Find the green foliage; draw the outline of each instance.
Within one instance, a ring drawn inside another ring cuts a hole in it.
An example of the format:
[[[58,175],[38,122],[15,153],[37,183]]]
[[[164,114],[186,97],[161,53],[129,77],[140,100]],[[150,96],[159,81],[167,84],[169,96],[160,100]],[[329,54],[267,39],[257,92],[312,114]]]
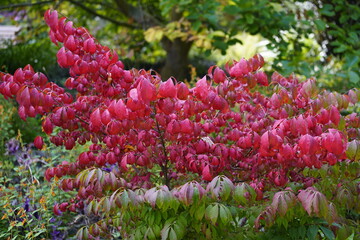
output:
[[[16,108],[9,101],[5,101],[4,97],[2,95],[0,98],[0,130],[2,134],[0,136],[0,153],[2,156],[5,152],[5,142],[16,135],[16,133],[13,128],[13,125],[11,124],[11,120],[16,112]]]
[[[1,48],[0,51],[1,58],[0,59],[0,71],[5,72],[14,73],[16,69],[21,68],[29,64],[33,67],[35,71],[43,72],[50,78],[54,79],[55,82],[59,82],[65,79],[68,75],[68,71],[60,68],[57,64],[55,54],[56,56],[56,47],[50,44],[47,38],[45,39],[40,39],[36,41],[32,41],[21,43],[16,44],[11,42],[6,43],[5,48]]]
[[[259,34],[270,41],[268,47],[278,55],[272,66],[276,70],[286,76],[294,72],[307,77],[314,76],[320,79],[321,86],[342,91],[354,87],[360,87],[359,58],[359,42],[360,26],[357,22],[359,17],[360,7],[352,1],[267,1],[263,0],[253,1],[248,0],[244,1],[231,1],[223,10],[233,18],[229,27],[234,31],[242,30],[254,35]]]
[[[273,69],[286,76],[294,72],[307,77],[314,76],[318,78],[321,86],[341,91],[360,86],[360,75],[359,68],[360,60],[359,43],[360,27],[358,23],[360,10],[359,5],[353,0],[311,1],[298,0],[298,1],[237,0],[231,1],[175,0],[147,1],[117,1],[113,0],[99,1],[78,1],[74,0],[30,5],[25,8],[14,8],[18,10],[27,10],[25,17],[27,28],[23,28],[18,38],[25,42],[46,37],[47,30],[39,24],[42,18],[43,11],[50,7],[58,9],[63,15],[83,26],[96,29],[95,34],[99,40],[107,39],[106,44],[112,47],[116,47],[122,59],[126,59],[133,62],[132,66],[147,66],[156,70],[160,70],[164,62],[166,55],[170,54],[170,49],[166,50],[164,40],[168,39],[173,42],[177,39],[192,45],[192,53],[203,58],[213,56],[217,53],[225,54],[228,47],[241,42],[238,37],[239,33],[246,32],[253,35],[259,35],[270,42],[266,47],[278,55],[272,65]],[[15,1],[4,1],[4,8],[17,2]],[[189,67],[186,64],[178,68],[178,73]],[[180,55],[185,49],[179,48],[176,55]],[[47,59],[43,59],[39,62],[45,63]],[[6,17],[1,21],[9,22]],[[11,23],[17,23],[14,17]],[[23,53],[16,56],[26,56]],[[187,54],[183,61],[187,61]],[[19,0],[20,6],[24,3]],[[30,47],[36,49],[36,45]],[[39,52],[34,49],[33,53]]]
[[[308,203],[313,205],[305,211],[298,203],[287,210],[285,216],[278,216],[274,223],[270,223],[269,228],[260,235],[262,239],[334,239],[355,239],[360,236],[358,227],[360,223],[360,215],[359,200],[358,187],[360,183],[358,170],[360,166],[358,161],[356,162],[345,162],[332,166],[325,165],[320,169],[311,169],[307,168],[303,171],[303,175],[318,182],[314,185],[318,190],[319,196],[318,201],[310,195],[306,199]],[[299,186],[292,186],[293,190],[297,190]],[[301,203],[305,208],[304,202]],[[309,210],[311,214],[306,213]]]
[[[100,201],[94,200],[87,205],[85,212],[89,216],[93,214],[103,216],[99,221],[81,229],[76,236],[81,239],[87,239],[90,235],[108,238],[117,231],[115,229],[120,230],[120,236],[126,239],[250,239],[347,239],[354,239],[359,236],[358,227],[360,220],[358,202],[360,200],[356,190],[359,180],[355,180],[359,163],[355,162],[331,166],[325,165],[321,170],[309,169],[304,169],[304,176],[317,179],[316,188],[309,188],[298,192],[299,187],[304,189],[304,186],[294,186],[281,191],[274,189],[268,192],[265,200],[255,201],[255,190],[245,183],[233,185],[226,177],[221,176],[217,177],[207,185],[206,190],[195,182],[191,182],[170,191],[165,186],[153,188],[149,190],[139,189],[134,191],[120,189],[109,196],[104,196]],[[101,174],[106,180],[111,174],[94,169],[77,176],[80,182],[85,181],[91,181],[93,174]],[[321,180],[322,174],[328,177]],[[339,179],[343,179],[340,187]]]
[[[5,143],[12,138],[16,137],[21,129],[22,138],[24,142],[32,142],[37,135],[41,132],[41,127],[39,119],[29,118],[26,123],[20,119],[17,113],[16,107],[16,103],[12,101],[5,100],[3,96],[0,96],[0,129],[1,133],[0,138],[0,155],[2,156],[5,152]]]
[[[247,232],[251,229],[250,225],[244,229],[239,224],[247,214],[251,214],[251,207],[249,211],[245,211],[240,208],[235,207],[236,203],[228,194],[234,194],[232,189],[222,191],[223,197],[209,196],[211,195],[204,196],[202,192],[192,199],[193,203],[188,203],[185,199],[179,200],[165,187],[159,187],[148,191],[143,195],[145,190],[141,189],[134,191],[128,190],[118,191],[108,197],[104,197],[100,202],[92,201],[88,206],[86,210],[86,214],[97,213],[102,213],[104,219],[90,226],[79,231],[78,234],[84,236],[98,232],[104,237],[109,233],[102,232],[103,224],[118,227],[122,221],[129,224],[122,225],[121,236],[127,239],[187,239],[212,239],[236,237],[242,237],[236,239],[246,239]],[[179,193],[185,189],[194,190],[191,185],[184,186],[182,190],[178,189]],[[244,207],[253,205],[254,201],[249,201]],[[141,196],[145,197],[145,202],[140,200]]]
[[[0,239],[69,239],[74,236],[79,223],[84,220],[69,222],[74,218],[73,214],[68,213],[55,218],[52,209],[53,205],[65,197],[69,198],[75,195],[71,192],[65,193],[59,190],[56,181],[51,183],[47,182],[44,178],[44,172],[48,167],[56,165],[72,156],[72,154],[76,154],[76,150],[70,155],[62,149],[45,148],[41,151],[35,150],[31,144],[24,144],[20,136],[14,138],[6,142],[6,154],[2,156],[2,160],[0,164]]]

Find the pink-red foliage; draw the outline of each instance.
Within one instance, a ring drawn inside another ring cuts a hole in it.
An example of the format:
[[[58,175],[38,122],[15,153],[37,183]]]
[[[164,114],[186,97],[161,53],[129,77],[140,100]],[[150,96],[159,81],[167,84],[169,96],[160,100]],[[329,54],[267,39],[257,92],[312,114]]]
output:
[[[74,97],[63,88],[49,81],[44,74],[35,72],[30,65],[16,71],[13,76],[9,74],[1,74],[0,93],[7,98],[15,98],[19,104],[18,112],[21,118],[34,117],[38,114],[44,116],[42,125],[45,133],[49,135],[52,143],[70,150],[77,144],[92,142],[88,150],[80,154],[76,161],[64,162],[58,166],[47,170],[44,177],[49,181],[54,177],[71,176],[59,183],[64,191],[78,190],[77,203],[57,205],[54,210],[57,215],[67,209],[73,211],[82,207],[84,201],[102,196],[104,190],[115,190],[120,186],[131,188],[151,186],[149,169],[159,165],[166,184],[180,175],[185,175],[190,172],[198,174],[207,182],[222,172],[232,180],[249,182],[261,200],[263,191],[270,186],[283,186],[289,181],[304,182],[308,180],[297,173],[305,167],[319,168],[324,164],[333,164],[346,159],[347,142],[358,138],[359,132],[352,130],[360,125],[359,115],[341,116],[340,111],[359,101],[360,91],[352,90],[346,94],[330,93],[325,91],[318,94],[314,78],[301,82],[293,75],[286,78],[275,72],[269,80],[266,74],[260,70],[265,62],[259,54],[248,60],[242,59],[223,70],[215,66],[210,68],[207,75],[197,81],[193,88],[172,78],[162,81],[160,76],[153,71],[125,69],[116,52],[101,44],[83,27],[74,28],[72,22],[58,16],[57,12],[48,10],[45,14],[45,20],[50,28],[49,36],[53,43],[62,45],[57,54],[57,60],[60,66],[69,69],[71,77],[66,80],[65,87],[78,92]],[[100,174],[90,176],[99,179],[83,186],[73,177],[83,170],[94,167],[100,168],[113,166],[112,175],[105,177]],[[35,138],[35,146],[41,148],[43,143],[41,138]],[[61,131],[52,135],[54,127],[60,127]],[[122,177],[133,176],[125,182]]]

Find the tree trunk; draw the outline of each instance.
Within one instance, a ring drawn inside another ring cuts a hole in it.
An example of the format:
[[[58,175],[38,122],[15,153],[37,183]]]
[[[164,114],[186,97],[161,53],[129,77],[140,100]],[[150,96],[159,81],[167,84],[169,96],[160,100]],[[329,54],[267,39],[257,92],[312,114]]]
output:
[[[165,36],[161,41],[163,48],[166,52],[166,56],[165,65],[160,72],[164,81],[170,77],[175,77],[179,81],[183,81],[187,78],[189,78],[188,63],[188,57],[189,53],[192,43],[191,41],[182,40],[178,38],[172,41]],[[156,26],[165,26],[165,23],[161,23],[157,18],[145,11],[144,12],[142,7],[136,7],[130,4],[125,0],[113,0],[115,3],[119,11],[126,16],[139,24],[145,29]],[[183,17],[183,13],[176,8],[172,8],[170,15],[171,21],[179,21]]]
[[[167,37],[162,40],[163,47],[167,54],[165,64],[161,71],[161,75],[164,81],[170,77],[174,77],[177,81],[183,81],[187,78],[189,81],[189,74],[188,59],[189,53],[192,43],[192,42],[183,41],[179,38],[175,39],[174,41],[170,41]]]

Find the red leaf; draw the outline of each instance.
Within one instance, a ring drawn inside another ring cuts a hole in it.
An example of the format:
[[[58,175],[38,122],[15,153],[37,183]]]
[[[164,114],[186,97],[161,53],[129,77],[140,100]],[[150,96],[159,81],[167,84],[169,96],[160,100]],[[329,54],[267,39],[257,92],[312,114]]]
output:
[[[90,161],[89,157],[87,153],[88,152],[84,152],[80,154],[78,158],[79,163],[85,165],[87,165]]]
[[[295,151],[294,150],[289,144],[287,144],[283,145],[280,149],[279,154],[280,152],[281,157],[287,160],[291,160],[293,159],[295,155]]]
[[[186,100],[189,94],[189,90],[185,83],[181,82],[182,83],[177,84],[177,98],[181,100]]]
[[[322,124],[326,124],[328,123],[330,119],[330,115],[328,111],[325,109],[321,109],[320,113],[317,116],[317,120]]]
[[[208,97],[209,91],[209,86],[207,82],[206,77],[201,78],[196,84],[196,88],[195,86],[194,91],[196,97],[202,100],[204,100]]]
[[[74,36],[73,35],[69,35],[65,41],[64,43],[64,47],[65,47],[71,51],[75,51],[77,48],[77,47]]]
[[[16,95],[20,88],[19,84],[12,82],[10,85],[10,91],[12,95]]]
[[[158,108],[163,112],[168,115],[174,112],[175,108],[174,101],[173,103],[172,99],[166,98],[164,99],[160,99],[158,102]]]
[[[96,52],[96,45],[93,38],[90,38],[84,41],[84,50],[92,54]]]
[[[280,108],[281,104],[280,96],[278,94],[274,93],[270,99],[271,106],[275,109],[276,109]]]
[[[210,168],[209,165],[207,165],[203,168],[202,173],[202,178],[206,181],[211,181],[213,178],[210,172]]]
[[[89,67],[87,62],[86,61],[78,60],[77,59],[76,63],[80,74],[86,74],[88,71]],[[73,64],[68,64],[71,65]]]
[[[142,78],[142,81],[139,83],[138,88],[138,92],[139,92],[142,99],[146,101],[151,101],[156,100],[156,89],[154,85],[147,79],[146,78]]]
[[[74,148],[75,144],[75,142],[74,138],[69,138],[65,141],[64,145],[66,150],[70,150]]]
[[[192,122],[188,119],[186,119],[180,122],[181,130],[182,133],[190,134],[193,133],[193,126]]]
[[[321,135],[322,139],[322,143],[324,147],[328,152],[333,153],[336,155],[340,155],[343,154],[346,149],[346,142],[344,141],[343,140],[341,135],[338,130],[334,129],[329,129],[329,133],[324,133]]]
[[[305,190],[300,190],[300,193],[298,194],[298,198],[302,204],[303,207],[311,217],[313,212],[315,215],[319,217],[323,217],[327,218],[328,212],[328,202],[324,194],[323,194],[312,187],[310,187]]]
[[[54,31],[56,31],[58,27],[58,14],[56,10],[52,11],[50,11],[50,9],[46,11],[44,16],[45,20],[45,21],[50,28]]]
[[[309,155],[307,154],[314,155],[318,148],[318,144],[315,138],[308,134],[301,136],[300,140],[299,141],[299,146],[302,154],[305,155]]]
[[[75,33],[75,29],[73,27],[73,23],[72,21],[68,21],[68,23],[67,21],[64,27],[64,31],[67,35],[71,35]]]
[[[43,130],[47,135],[51,134],[53,130],[53,124],[52,124],[50,119],[48,118],[46,118],[43,122],[42,124]]]
[[[90,117],[90,121],[94,127],[101,127],[102,125],[101,117],[101,113],[99,108],[96,109],[96,110],[91,113]]]
[[[108,109],[105,109],[101,115],[101,120],[104,125],[107,125],[111,120],[111,115]]]
[[[112,121],[110,121],[107,125],[107,130],[108,134],[112,135],[116,135],[120,133],[122,128],[120,123],[118,121],[114,120]]]
[[[330,119],[337,127],[340,121],[340,113],[338,109],[334,106],[331,106],[330,111]]]
[[[126,106],[122,100],[121,99],[117,101],[116,104],[114,104],[115,113],[118,118],[118,119],[122,120],[127,118],[128,116],[128,111]]]
[[[232,67],[229,72],[232,77],[242,77],[246,74],[250,72],[252,70],[249,67],[248,62],[243,58]]]
[[[30,101],[31,105],[36,106],[38,105],[40,96],[38,95],[40,95],[37,89],[35,88],[31,88],[30,91]]]
[[[56,55],[57,57],[57,61],[59,65],[59,66],[64,68],[68,66],[67,61],[67,59],[65,49],[63,46],[62,48],[60,48]]]
[[[54,214],[58,216],[62,214],[62,213],[59,208],[59,205],[57,204],[55,204],[53,208],[53,210]]]
[[[109,164],[115,164],[116,162],[116,157],[114,153],[115,152],[110,152],[106,154],[106,159]]]
[[[268,81],[268,77],[267,76],[264,72],[260,71],[261,72],[258,72],[254,74],[254,78],[256,79],[257,83],[261,84],[259,85],[267,86],[269,85]]]
[[[25,76],[23,70],[20,68],[18,68],[15,72],[13,77],[14,81],[18,82],[19,83],[23,83],[25,80]]]
[[[280,137],[269,131],[267,131],[261,136],[260,145],[260,154],[263,156],[273,156],[280,147],[281,147],[282,141]]]
[[[115,64],[110,67],[111,78],[115,79],[119,79],[123,74],[123,69],[118,66]]]
[[[224,82],[226,78],[226,75],[224,71],[218,67],[215,68],[213,79],[214,77],[214,82],[218,84],[221,82]]]
[[[279,213],[280,216],[285,216],[286,213],[289,208],[293,207],[296,203],[296,198],[295,194],[291,191],[283,191],[275,193],[275,194],[273,198],[271,206],[273,207],[274,211]]]
[[[39,149],[43,149],[42,148],[44,144],[43,139],[41,136],[37,136],[34,140],[34,146]]]
[[[159,97],[167,98],[165,97],[175,98],[176,96],[176,88],[173,82],[172,78],[169,78],[166,82],[162,82],[160,85],[159,92],[158,91]]]
[[[229,106],[227,101],[223,98],[219,96],[216,96],[212,102],[212,105],[214,109],[222,111],[223,113],[229,110]]]

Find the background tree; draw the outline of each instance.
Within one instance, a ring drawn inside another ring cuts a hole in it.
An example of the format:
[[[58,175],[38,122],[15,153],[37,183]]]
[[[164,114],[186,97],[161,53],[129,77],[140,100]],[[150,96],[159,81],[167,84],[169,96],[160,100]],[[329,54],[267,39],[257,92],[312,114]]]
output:
[[[358,87],[360,80],[358,68],[360,56],[358,39],[360,31],[358,21],[360,10],[358,2],[352,0],[344,1],[332,0],[328,1],[280,0],[273,1],[257,0],[214,1],[192,0],[127,1],[123,0],[89,1],[68,0],[64,1],[15,1],[4,0],[0,10],[26,10],[29,15],[28,20],[35,19],[35,14],[42,15],[45,9],[52,7],[68,17],[83,25],[95,25],[98,29],[95,34],[100,39],[111,36],[112,44],[123,49],[124,57],[129,57],[137,60],[141,58],[153,62],[164,62],[158,66],[150,66],[160,72],[164,78],[173,76],[179,80],[189,79],[189,54],[191,50],[198,52],[207,57],[216,54],[213,50],[219,50],[224,55],[229,46],[239,42],[237,34],[244,32],[254,35],[259,34],[264,38],[270,41],[268,48],[272,49],[277,55],[277,60],[273,62],[272,67],[286,75],[294,71],[306,76],[316,76],[323,80],[323,85],[341,90],[352,87]]]

